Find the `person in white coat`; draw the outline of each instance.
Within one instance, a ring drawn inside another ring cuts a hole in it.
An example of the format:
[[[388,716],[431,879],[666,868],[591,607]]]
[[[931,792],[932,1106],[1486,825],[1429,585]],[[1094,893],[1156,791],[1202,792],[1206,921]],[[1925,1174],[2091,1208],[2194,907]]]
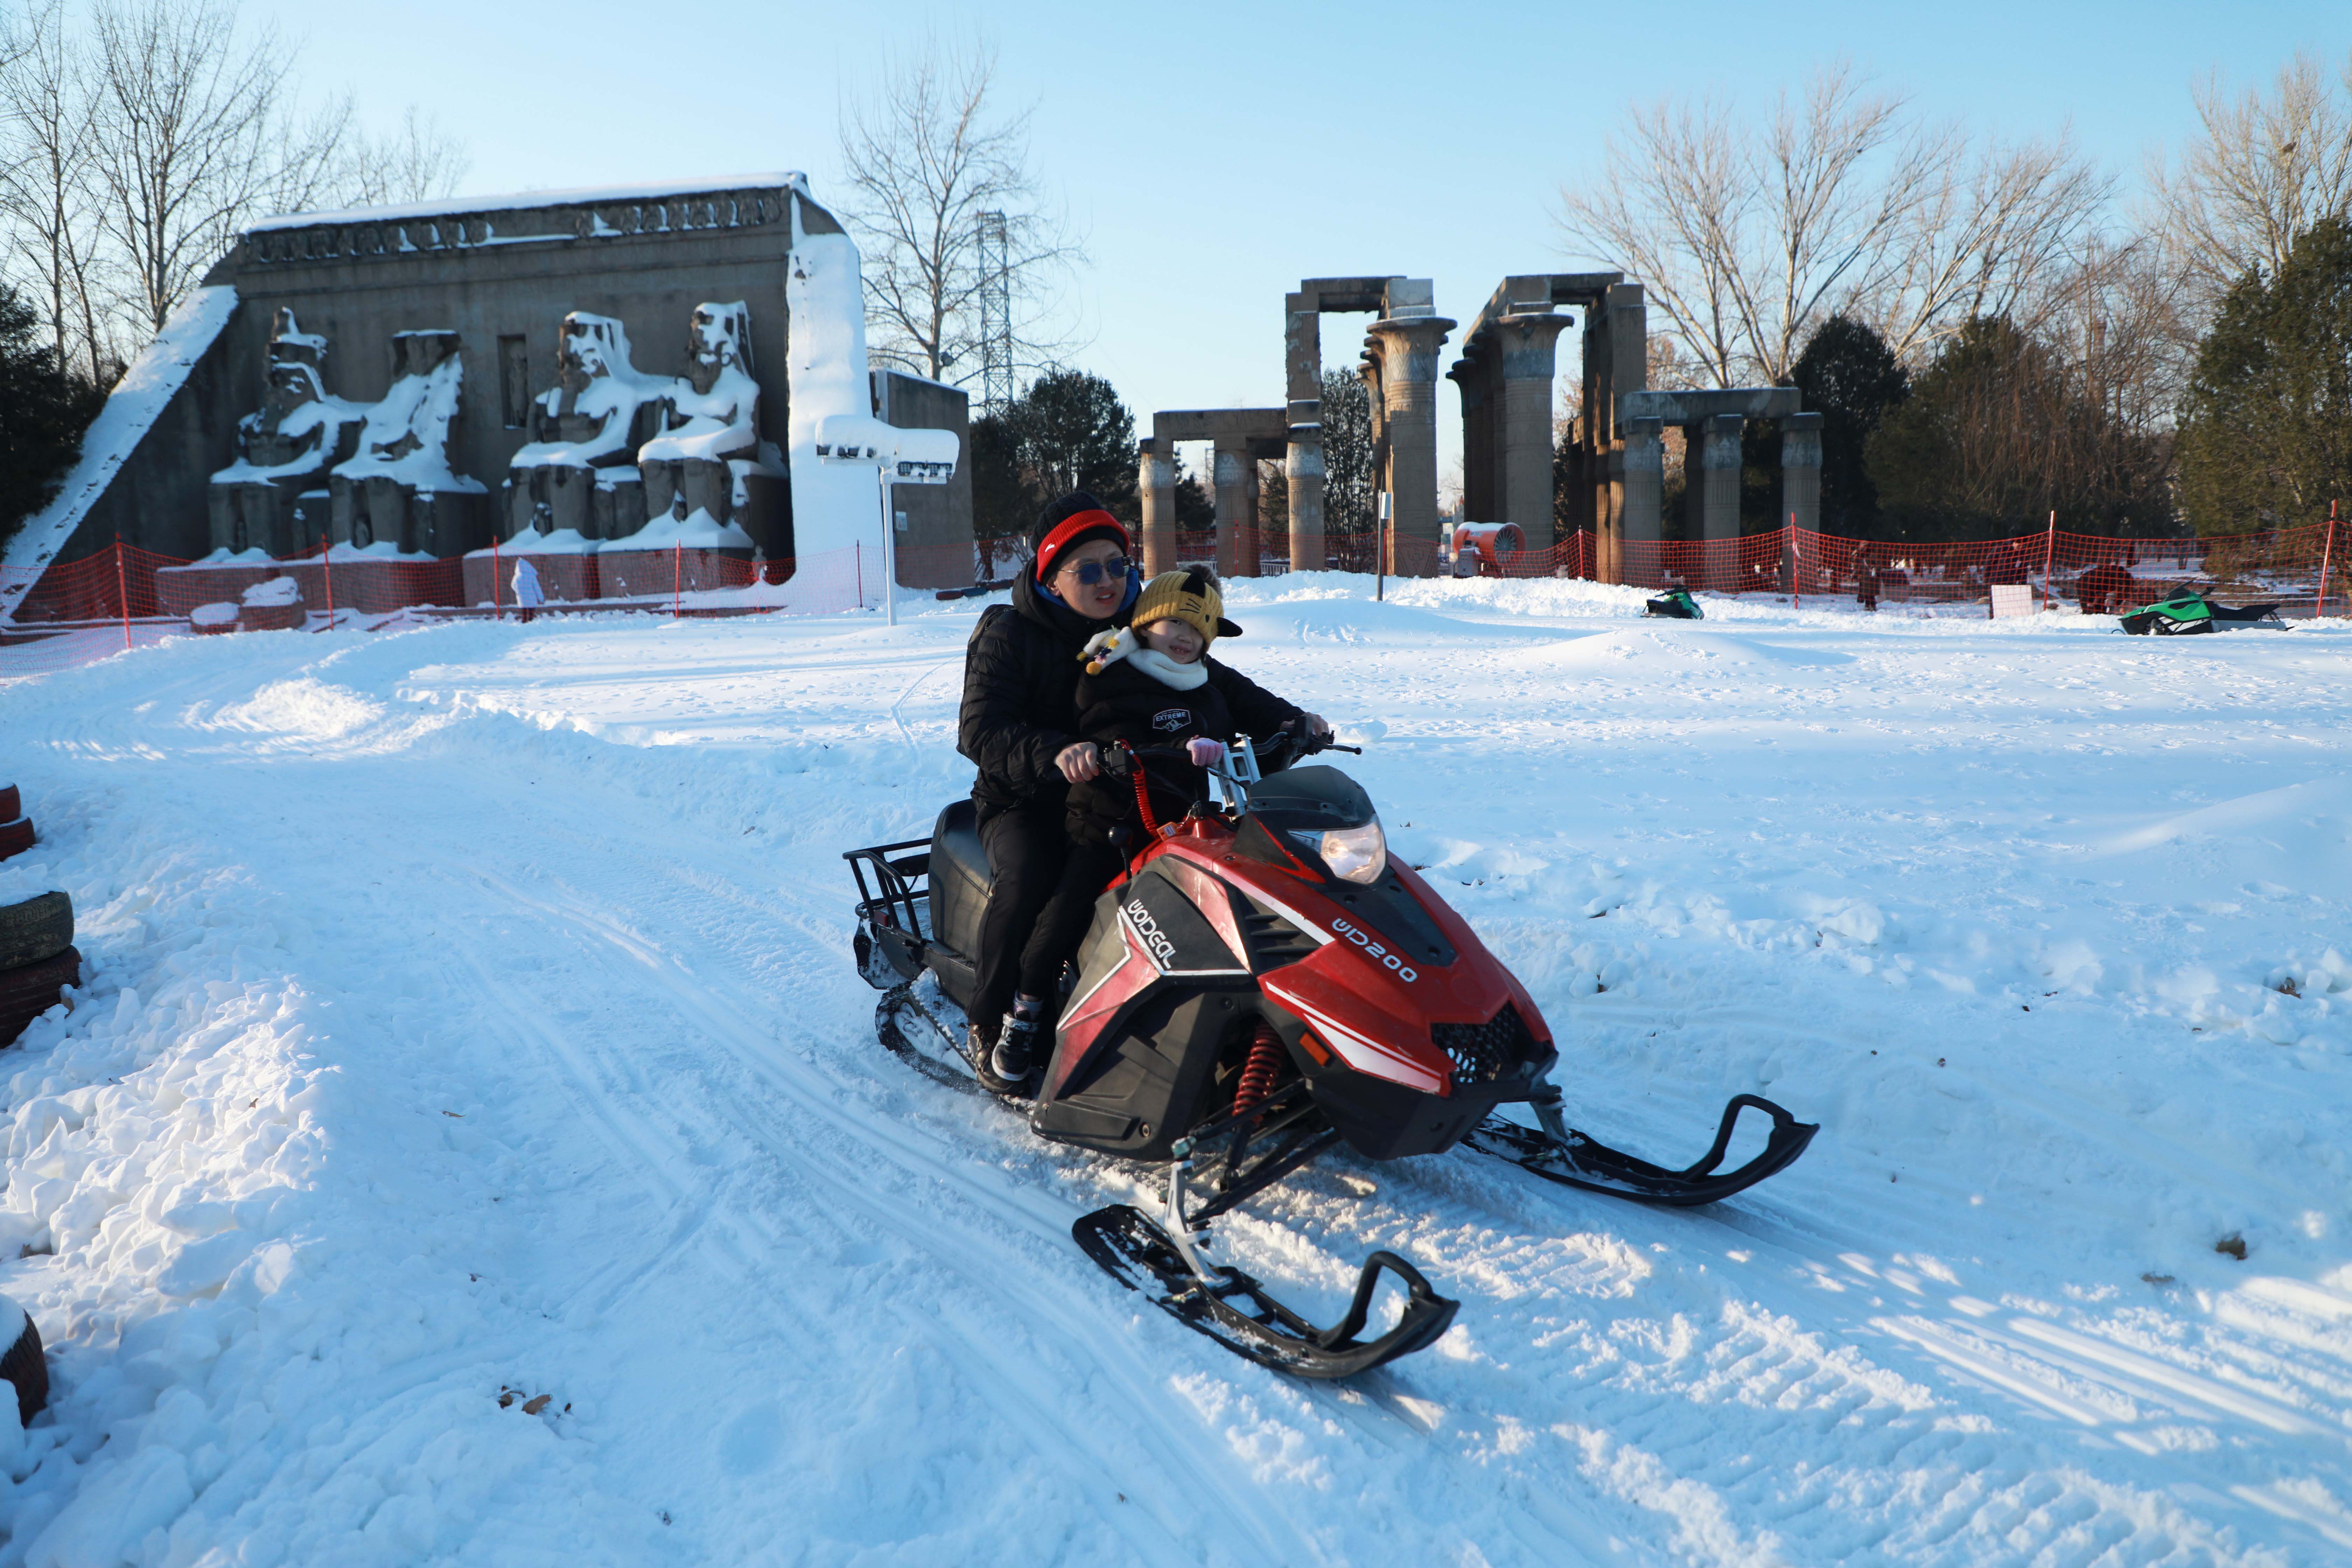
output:
[[[544,593],[535,568],[528,559],[517,559],[512,583],[514,600],[520,612],[520,618],[526,623],[531,620],[535,608],[544,603]]]

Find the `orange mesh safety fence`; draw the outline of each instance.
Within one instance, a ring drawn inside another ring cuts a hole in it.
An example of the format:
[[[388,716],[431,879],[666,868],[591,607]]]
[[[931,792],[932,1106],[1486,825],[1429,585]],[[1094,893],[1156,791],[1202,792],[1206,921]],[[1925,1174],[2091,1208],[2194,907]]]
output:
[[[679,545],[631,549],[624,540],[587,552],[518,551],[509,543],[443,560],[341,546],[276,560],[249,555],[190,563],[123,544],[41,569],[0,568],[0,679],[60,668],[174,637],[244,631],[382,626],[391,619],[499,617],[616,611],[696,616],[838,613],[883,605],[883,553],[870,543],[776,562],[746,551]],[[2352,525],[2323,522],[2297,528],[2195,539],[2123,539],[2049,531],[2009,539],[1929,544],[1859,541],[1792,528],[1716,542],[1606,542],[1581,531],[1544,548],[1498,551],[1481,543],[1454,555],[1433,541],[1336,532],[1324,538],[1325,570],[1407,577],[1445,574],[1579,578],[1728,595],[1766,594],[1826,608],[1985,605],[1994,584],[2029,585],[2036,608],[2072,605],[2089,614],[2118,614],[2189,590],[2240,603],[2273,602],[2289,617],[2352,613]],[[997,540],[941,546],[902,546],[895,552],[900,613],[1008,582],[1026,563],[1022,542]],[[1291,567],[1287,530],[1179,531],[1178,561],[1211,564],[1231,576],[1281,574]]]

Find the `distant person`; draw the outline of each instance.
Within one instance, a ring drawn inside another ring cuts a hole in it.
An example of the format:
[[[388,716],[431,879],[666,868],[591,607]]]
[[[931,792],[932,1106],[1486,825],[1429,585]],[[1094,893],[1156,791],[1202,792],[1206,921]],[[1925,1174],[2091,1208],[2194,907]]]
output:
[[[2079,575],[2075,584],[2075,593],[2081,611],[2088,615],[2103,615],[2114,613],[2127,601],[2135,582],[2132,574],[2122,565],[2111,561],[2095,563]]]
[[[535,609],[545,601],[540,577],[529,558],[518,558],[511,583],[514,600],[520,611],[520,619],[526,624],[532,620]]]

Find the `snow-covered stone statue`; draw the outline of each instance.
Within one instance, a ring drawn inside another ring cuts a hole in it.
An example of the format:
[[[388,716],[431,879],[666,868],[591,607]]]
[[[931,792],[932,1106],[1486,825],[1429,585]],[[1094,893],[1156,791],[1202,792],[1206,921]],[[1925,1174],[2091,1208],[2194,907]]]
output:
[[[571,534],[590,542],[635,531],[646,516],[635,456],[639,446],[665,426],[671,381],[635,371],[625,329],[616,319],[575,310],[563,317],[557,385],[532,401],[532,441],[515,453],[505,489],[505,536]]]
[[[463,379],[458,334],[449,331],[404,331],[394,335],[394,379],[384,398],[368,411],[356,455],[333,468],[331,478],[334,540],[360,549],[386,544],[403,554],[457,555],[488,541],[488,492],[478,480],[453,472],[446,452],[450,426],[457,415]]]
[[[207,497],[213,548],[236,554],[254,550],[285,556],[310,543],[293,526],[299,497],[324,487],[327,469],[353,455],[367,408],[327,394],[322,374],[328,346],[325,337],[301,331],[291,309],[278,310],[268,347],[268,379],[261,407],[238,422],[238,461],[211,475]]]
[[[751,374],[749,307],[740,302],[699,304],[694,310],[688,345],[688,375],[672,384],[670,427],[641,446],[637,454],[649,523],[658,526],[666,520],[690,531],[728,535],[707,542],[750,550],[754,541],[742,526],[754,519],[738,514],[762,509],[761,481],[781,478],[781,468],[763,458],[757,421],[759,388]]]

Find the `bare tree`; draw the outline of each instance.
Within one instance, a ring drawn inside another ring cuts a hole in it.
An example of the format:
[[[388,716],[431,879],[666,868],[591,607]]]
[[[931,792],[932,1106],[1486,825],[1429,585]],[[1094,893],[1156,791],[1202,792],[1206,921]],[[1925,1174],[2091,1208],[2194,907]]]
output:
[[[63,27],[63,0],[49,0],[26,15],[0,54],[0,110],[5,110],[8,154],[0,163],[0,217],[6,219],[10,268],[32,279],[47,312],[59,374],[79,358],[71,340],[76,321],[93,379],[99,380],[107,346],[99,328],[103,308],[93,273],[99,263],[87,183],[90,174],[85,61]]]
[[[1848,314],[1874,327],[1900,358],[1912,362],[1979,316],[2004,316],[2030,331],[2040,323],[2053,283],[2092,242],[2092,226],[2112,195],[2113,182],[2083,161],[2069,134],[2011,144],[1990,142],[1973,148],[1957,130],[1945,130],[1928,138],[1927,174],[1916,186],[1878,269],[1843,305]]]
[[[1724,106],[1663,102],[1631,111],[1628,145],[1610,138],[1604,183],[1596,193],[1562,190],[1562,223],[1576,242],[1636,278],[1676,336],[1715,372],[1720,384],[1731,384],[1742,358],[1738,342],[1732,287],[1726,265],[1747,226],[1753,193],[1740,157],[1730,113]]]
[[[2070,367],[2084,401],[2098,408],[2105,424],[2117,431],[2169,441],[2168,432],[2192,364],[2180,352],[2183,283],[2168,262],[2161,236],[2140,236],[2122,240],[2092,242],[2048,295],[2042,332]]]
[[[236,10],[226,0],[100,0],[89,26],[97,55],[89,130],[90,154],[104,203],[102,221],[132,280],[129,311],[144,332],[156,331],[245,224],[268,211],[313,205],[331,171],[348,121],[348,103],[334,104],[299,127],[281,112],[289,58],[270,28],[249,39],[238,37]]]
[[[445,132],[434,118],[411,105],[398,131],[377,138],[361,131],[352,132],[341,173],[339,200],[352,206],[416,203],[452,195],[472,161],[465,143]]]
[[[2200,130],[2174,170],[2153,159],[2148,173],[2157,216],[2182,281],[2189,290],[2194,328],[2201,328],[2229,288],[2253,268],[2275,276],[2295,237],[2321,219],[2352,211],[2352,58],[2348,58],[2336,83],[2326,82],[2317,61],[2300,51],[2279,72],[2269,90],[2253,88],[2231,95],[2216,72],[2191,89]]]
[[[840,207],[861,243],[869,329],[877,341],[873,353],[937,380],[968,381],[981,372],[979,305],[986,273],[981,264],[979,216],[983,212],[1004,215],[1004,281],[1011,297],[1014,369],[1046,369],[1071,345],[1046,334],[1058,279],[1084,255],[1048,211],[1027,159],[1028,112],[998,114],[989,101],[995,73],[994,53],[979,45],[950,62],[933,39],[918,55],[888,62],[876,95],[842,107],[839,150],[849,197]]]
[[[1727,104],[1665,101],[1632,111],[1629,141],[1611,140],[1605,174],[1597,190],[1562,190],[1559,220],[1575,250],[1624,269],[1644,286],[1673,335],[1713,384],[1784,381],[1811,330],[1834,310],[1866,319],[1914,355],[1982,310],[2009,308],[2081,234],[2108,191],[2066,142],[1975,149],[1959,131],[1920,122],[1901,96],[1874,93],[1849,64],[1818,71],[1794,102],[1784,93],[1767,125],[1750,126]]]
[[[463,146],[413,108],[398,131],[378,139],[355,132],[348,93],[301,112],[287,89],[292,60],[268,31],[240,38],[232,0],[104,0],[86,12],[61,0],[38,0],[0,22],[0,268],[39,305],[60,364],[86,364],[92,381],[106,385],[246,226],[259,216],[330,206],[415,200],[450,194],[467,162]]]

